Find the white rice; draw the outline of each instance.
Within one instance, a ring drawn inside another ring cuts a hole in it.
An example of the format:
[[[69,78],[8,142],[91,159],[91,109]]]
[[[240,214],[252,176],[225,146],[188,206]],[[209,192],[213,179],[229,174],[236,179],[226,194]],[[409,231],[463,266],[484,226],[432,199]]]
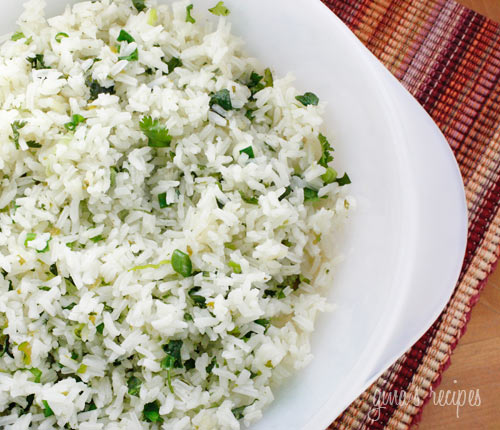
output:
[[[0,50],[0,345],[0,428],[15,430],[65,428],[85,430],[116,429],[238,429],[261,418],[263,408],[273,400],[272,386],[307,364],[312,358],[309,341],[317,313],[329,309],[321,291],[331,285],[332,242],[329,238],[351,203],[337,183],[324,184],[325,164],[319,162],[323,104],[305,106],[297,100],[291,77],[277,78],[252,97],[248,85],[252,70],[264,76],[263,67],[242,52],[242,42],[231,35],[228,18],[220,17],[216,25],[186,22],[186,2],[157,6],[151,1],[139,14],[130,0],[106,0],[78,3],[58,17],[44,19],[44,0],[30,0],[18,22],[19,30]],[[146,115],[158,120],[173,138],[168,148],[152,148],[139,125]],[[170,261],[176,248],[190,255],[194,273],[186,277],[175,272]],[[179,366],[166,365],[167,352],[162,347],[182,340]],[[209,103],[213,94],[228,89],[233,110]],[[90,101],[89,84],[92,80],[102,88],[115,88]],[[319,192],[316,201],[304,201],[305,187]],[[64,126],[77,114],[85,119],[70,131]],[[166,62],[176,57],[183,63],[170,72]],[[122,28],[136,40],[117,42]],[[133,376],[141,384],[134,393],[130,386]],[[138,61],[120,59],[137,51]],[[255,157],[240,152],[251,146]],[[161,193],[168,207],[159,207]],[[251,107],[253,120],[244,116]]]

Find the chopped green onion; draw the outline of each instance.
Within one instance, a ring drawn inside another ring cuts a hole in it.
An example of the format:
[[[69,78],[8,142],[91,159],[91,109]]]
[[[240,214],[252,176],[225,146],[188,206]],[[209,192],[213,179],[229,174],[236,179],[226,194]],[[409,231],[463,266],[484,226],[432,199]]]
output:
[[[31,363],[31,345],[26,341],[18,345],[18,350],[22,352],[23,354],[23,361],[25,365],[30,365]]]
[[[70,131],[74,131],[79,124],[85,122],[86,120],[82,115],[78,114],[74,114],[71,121],[65,124],[64,125],[65,128]]]
[[[133,396],[138,396],[140,391],[140,388],[142,384],[142,380],[136,377],[136,376],[132,376],[127,380],[128,393]]]
[[[219,16],[226,16],[230,13],[229,9],[225,6],[223,1],[219,1],[213,8],[207,9],[213,14]]]
[[[42,400],[42,403],[44,407],[44,411],[43,413],[46,418],[54,415],[54,413],[50,407],[47,401],[46,400]]]
[[[239,151],[241,155],[242,152],[243,153],[247,154],[250,159],[256,158],[255,157],[254,152],[252,146],[249,146]]]
[[[322,175],[321,174],[321,178],[325,184],[329,184],[335,182],[336,178],[337,178],[337,174],[336,170],[330,167],[327,167],[327,171]]]
[[[50,246],[49,246],[51,239],[52,241],[52,236],[51,238],[50,236],[46,243],[46,245],[42,250],[38,250],[35,252],[40,253],[45,253],[49,251],[50,250]]]
[[[34,381],[36,383],[40,383],[41,377],[42,375],[42,371],[40,369],[36,368],[32,368],[28,370],[33,374],[34,378],[35,376]]]
[[[158,18],[157,10],[153,8],[152,8],[149,13],[148,19],[147,24],[148,22],[148,25],[152,26],[156,25]]]
[[[36,239],[36,234],[34,233],[27,233],[26,238],[24,242],[24,246],[26,247],[28,246],[28,242],[32,241]]]
[[[158,148],[167,147],[170,145],[172,138],[168,133],[168,130],[165,126],[161,125],[158,119],[153,120],[151,116],[144,116],[140,123],[140,128],[148,139],[148,145],[151,147],[156,147]]]
[[[144,420],[149,422],[156,423],[160,423],[164,422],[160,415],[159,412],[160,405],[158,401],[156,401],[149,403],[145,404],[143,411],[143,414]]]
[[[142,270],[150,268],[157,269],[164,265],[172,263],[171,262],[171,260],[163,260],[156,264],[150,264],[138,266],[136,266],[128,270],[129,272],[132,271]]]
[[[215,104],[227,111],[233,109],[229,90],[227,89],[222,89],[211,96],[209,104],[210,108],[211,107]]]
[[[315,94],[310,92],[307,92],[303,95],[297,96],[295,97],[299,102],[305,106],[312,105],[316,106],[317,104],[318,106],[319,99]]]
[[[56,34],[55,39],[57,43],[61,43],[62,38],[66,38],[70,36],[68,34],[63,32],[60,32]]]
[[[172,266],[175,272],[180,274],[185,277],[188,277],[192,275],[192,263],[189,255],[177,249],[173,252],[172,259]]]
[[[132,0],[133,6],[138,10],[136,11],[140,12],[146,8],[145,1],[146,0]]]
[[[11,37],[11,40],[14,41],[16,41],[20,39],[25,38],[25,37],[24,33],[17,31],[19,32],[15,32]]]
[[[191,4],[186,7],[186,17],[185,21],[187,22],[194,23],[197,21],[192,17],[191,12],[192,8],[193,10],[193,4]]]
[[[231,260],[231,261],[228,262],[228,266],[232,268],[234,273],[239,274],[243,273],[242,272],[241,265]]]

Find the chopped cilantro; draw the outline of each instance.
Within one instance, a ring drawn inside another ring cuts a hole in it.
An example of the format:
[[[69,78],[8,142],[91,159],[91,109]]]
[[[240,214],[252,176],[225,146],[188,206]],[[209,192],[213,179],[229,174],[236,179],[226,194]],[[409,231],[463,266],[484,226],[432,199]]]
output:
[[[207,9],[213,14],[219,16],[226,16],[230,13],[229,9],[225,6],[223,1],[219,1],[213,8]]]
[[[225,110],[227,111],[233,109],[229,90],[227,89],[222,89],[211,96],[209,104],[211,108],[214,104],[219,106]]]
[[[154,147],[158,148],[167,147],[170,145],[172,138],[168,133],[168,130],[165,126],[161,125],[158,119],[153,120],[151,116],[144,116],[140,123],[140,128],[148,139],[148,144],[150,147]]]
[[[27,141],[26,144],[29,148],[35,149],[40,148],[43,146],[35,141]]]
[[[197,306],[202,308],[206,308],[206,298],[200,295],[196,294],[197,293],[201,290],[201,287],[192,287],[188,292],[188,294],[191,299],[195,304]]]
[[[52,264],[49,268],[50,273],[54,275],[54,276],[58,276],[58,271],[57,266],[54,262],[54,264]]]
[[[336,182],[340,185],[338,186],[342,186],[346,185],[351,184],[351,181],[347,173],[343,173],[345,174],[340,178],[338,178],[334,181]]]
[[[162,360],[161,365],[162,368],[167,370],[167,376],[168,384],[169,388],[172,393],[174,392],[171,382],[171,370],[174,368],[183,368],[180,352],[183,344],[182,340],[172,340],[167,344],[162,347],[167,356]]]
[[[216,357],[213,357],[211,361],[206,367],[206,371],[208,374],[212,373],[214,367],[219,367]]]
[[[138,10],[136,11],[140,12],[146,8],[145,1],[146,0],[132,0],[133,6]]]
[[[23,128],[27,123],[26,121],[20,121],[16,120],[11,124],[12,132],[12,136],[10,136],[10,140],[14,142],[17,150],[18,148],[19,150],[19,136],[20,138],[19,130]]]
[[[38,289],[44,291],[50,291],[51,289],[50,287],[46,286],[39,286]]]
[[[52,241],[52,236],[51,238],[50,236],[46,243],[46,245],[42,250],[38,250],[35,252],[40,253],[45,253],[49,251],[50,250],[50,246],[49,246],[51,239]]]
[[[162,423],[163,421],[159,413],[160,405],[158,401],[156,401],[149,403],[145,404],[143,411],[143,414],[144,420],[149,422],[156,423]]]
[[[131,396],[138,396],[140,391],[140,388],[142,384],[142,380],[135,376],[131,376],[128,380],[127,382],[128,392]]]
[[[193,8],[193,4],[191,4],[186,7],[186,17],[185,21],[187,22],[194,23],[197,21],[191,16],[191,11]]]
[[[243,201],[249,204],[256,205],[258,205],[258,199],[255,197],[249,197],[245,195],[242,191],[239,191],[239,193]]]
[[[305,188],[304,189],[304,201],[319,201],[318,191],[307,187]]]
[[[182,63],[181,59],[180,59],[176,57],[172,57],[169,61],[165,61],[168,67],[168,74],[172,73],[174,69],[178,67],[182,67],[183,63]]]
[[[90,96],[89,101],[92,101],[97,99],[100,93],[101,94],[115,94],[115,90],[114,86],[108,87],[104,87],[100,85],[98,81],[89,79],[86,83],[90,90]]]
[[[42,374],[42,372],[40,369],[36,368],[32,368],[28,370],[33,374],[34,378],[34,382],[36,383],[40,383],[41,378]]]
[[[260,75],[253,71],[250,76],[250,80],[247,86],[250,89],[252,97],[258,92],[267,87],[273,87],[273,78],[271,70],[267,67],[264,72],[264,76]]]
[[[184,362],[184,367],[186,370],[187,371],[195,368],[195,363],[196,363],[194,359],[190,358]]]
[[[50,69],[50,66],[47,66],[44,61],[44,55],[42,54],[37,54],[33,57],[28,57],[27,60],[30,64],[33,69],[38,69],[36,70],[45,69]]]
[[[89,239],[93,242],[96,243],[97,243],[106,239],[101,235],[100,234],[96,236]]]
[[[281,201],[287,197],[287,196],[291,194],[292,190],[293,189],[289,186],[288,185],[285,189],[285,191],[280,196],[278,199],[280,201]]]
[[[76,302],[75,304],[74,302],[66,306],[64,306],[61,308],[64,310],[71,310],[76,306]]]
[[[63,32],[60,32],[56,34],[55,39],[57,43],[61,43],[62,38],[66,38],[70,36],[68,34]]]
[[[50,407],[47,401],[46,400],[42,400],[42,403],[44,407],[44,417],[46,417],[46,418],[51,416],[55,414],[54,413]]]
[[[318,138],[321,145],[322,151],[322,155],[318,163],[319,164],[324,167],[328,167],[328,163],[333,160],[333,158],[330,152],[334,150],[333,149],[327,139],[323,134],[319,134]]]
[[[104,323],[100,323],[100,324],[96,326],[96,332],[102,335],[103,333],[104,327]]]
[[[163,209],[163,208],[167,208],[169,205],[167,204],[166,197],[166,193],[161,193],[157,195],[159,196],[158,197],[159,207]]]
[[[244,411],[246,407],[247,406],[239,406],[241,407],[233,408],[231,411],[236,419],[239,420],[243,418],[244,416]]]
[[[118,38],[117,36],[117,41],[122,42],[120,41],[125,41],[129,43],[135,42],[135,40],[129,33],[122,29],[121,29]]]
[[[1,335],[0,338],[0,358],[6,354],[12,358],[14,358],[12,354],[9,349],[10,338],[9,335]]]
[[[254,321],[254,323],[262,326],[262,328],[263,326],[266,332],[270,325],[270,320],[266,319],[258,319]]]
[[[122,56],[118,57],[119,60],[136,61],[138,61],[139,57],[138,51],[137,47],[132,53],[127,56]]]
[[[82,115],[78,114],[74,114],[72,117],[72,120],[69,122],[64,124],[64,126],[67,130],[72,131],[74,131],[79,124],[85,122],[86,120]]]
[[[310,92],[307,92],[303,95],[297,96],[295,97],[299,102],[305,106],[312,105],[316,106],[317,104],[318,106],[319,99],[315,94]]]
[[[242,152],[243,153],[247,154],[250,159],[256,158],[255,157],[254,152],[252,146],[249,146],[239,151],[241,155]]]

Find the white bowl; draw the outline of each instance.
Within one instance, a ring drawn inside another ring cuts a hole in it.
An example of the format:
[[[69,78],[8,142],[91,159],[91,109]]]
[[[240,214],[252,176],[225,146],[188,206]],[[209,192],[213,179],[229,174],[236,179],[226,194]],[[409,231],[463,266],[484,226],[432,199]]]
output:
[[[449,299],[458,277],[465,249],[467,226],[466,205],[461,176],[447,142],[430,118],[418,104],[333,13],[318,0],[226,0],[234,33],[246,39],[249,52],[281,75],[291,71],[297,78],[296,86],[302,91],[312,91],[328,102],[326,120],[328,135],[334,137],[336,162],[341,170],[347,170],[353,182],[351,192],[359,203],[339,241],[347,260],[338,268],[329,299],[339,306],[334,313],[321,315],[313,339],[314,361],[277,391],[276,400],[252,430],[323,430],[379,375],[421,336],[435,320]],[[13,2],[1,13],[0,24],[5,31],[13,31],[22,8],[20,2]],[[206,12],[217,0],[195,0],[193,13],[196,17],[207,16]],[[76,0],[48,0],[48,16],[60,13],[65,5]]]

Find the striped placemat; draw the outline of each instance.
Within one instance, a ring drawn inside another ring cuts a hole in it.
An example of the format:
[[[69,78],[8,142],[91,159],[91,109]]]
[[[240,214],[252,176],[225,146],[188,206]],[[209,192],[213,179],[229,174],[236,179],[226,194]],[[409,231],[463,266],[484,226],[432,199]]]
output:
[[[419,101],[430,114],[444,133],[457,158],[464,179],[469,211],[469,231],[466,257],[455,292],[445,311],[423,337],[364,393],[331,425],[330,429],[405,429],[419,421],[423,406],[430,397],[431,390],[439,384],[441,375],[449,364],[452,351],[463,333],[473,307],[488,275],[492,272],[500,251],[500,26],[450,0],[323,0],[353,31]],[[402,392],[413,401],[398,405],[394,401],[377,408],[381,393],[397,395]]]

